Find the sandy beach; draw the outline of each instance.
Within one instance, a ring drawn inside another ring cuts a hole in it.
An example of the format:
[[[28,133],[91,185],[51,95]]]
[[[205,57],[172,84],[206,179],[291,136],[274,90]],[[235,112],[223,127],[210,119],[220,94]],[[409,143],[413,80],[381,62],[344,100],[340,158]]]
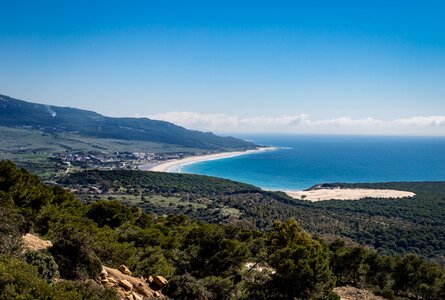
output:
[[[307,191],[285,191],[285,193],[293,198],[302,200],[306,200],[315,202],[317,201],[334,200],[332,199],[341,200],[359,200],[365,198],[400,198],[411,197],[415,196],[415,193],[404,191],[394,190],[372,189],[343,189],[337,188],[335,189],[319,189]]]
[[[346,189],[336,188],[334,189],[318,189],[307,191],[283,191],[288,195],[294,199],[305,200],[314,202],[319,201],[334,200],[359,200],[365,198],[384,198],[388,199],[393,198],[409,198],[415,196],[413,192],[394,190],[372,189]],[[138,169],[159,172],[178,172],[178,168],[185,165],[211,160],[221,159],[267,151],[277,149],[273,147],[265,147],[252,150],[231,152],[218,153],[212,154],[195,156],[171,160],[152,165],[142,165]]]
[[[141,165],[140,169],[151,171],[160,172],[171,172],[181,166],[195,163],[204,161],[221,159],[243,155],[251,154],[266,151],[271,151],[277,148],[271,147],[258,148],[258,149],[243,151],[229,152],[210,154],[206,155],[194,156],[181,159],[170,160],[162,163],[145,168]]]

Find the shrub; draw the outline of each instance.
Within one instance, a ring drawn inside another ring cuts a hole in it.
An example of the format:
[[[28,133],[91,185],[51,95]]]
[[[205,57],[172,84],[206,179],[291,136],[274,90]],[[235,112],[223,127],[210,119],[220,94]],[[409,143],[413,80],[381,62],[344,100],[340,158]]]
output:
[[[53,225],[49,233],[52,238],[54,245],[50,249],[50,253],[54,256],[55,260],[59,267],[59,272],[63,278],[72,279],[93,278],[97,276],[101,270],[101,264],[100,260],[96,254],[94,246],[94,235],[97,231],[97,227],[92,223],[86,222],[86,219],[76,218],[70,218],[68,215],[64,223],[57,223]]]
[[[107,288],[105,288],[91,281],[84,282],[80,281],[62,281],[54,286],[54,299],[64,299],[60,296],[67,294],[68,298],[64,297],[66,299],[76,299],[81,300],[85,299],[92,300],[118,300],[119,298],[114,290]]]
[[[26,262],[36,268],[38,273],[42,278],[48,282],[51,282],[54,278],[59,276],[58,267],[53,257],[49,254],[44,252],[38,251],[27,251],[24,257]]]
[[[23,219],[18,215],[13,213],[11,210],[7,211],[0,206],[0,255],[4,254],[9,255],[20,255],[22,248],[22,242],[20,230],[19,225],[23,223]]]
[[[175,273],[176,270],[172,263],[167,260],[160,248],[147,248],[144,254],[136,265],[135,273],[142,276],[155,275],[161,275],[167,278],[171,278]]]
[[[42,278],[39,277],[36,268],[33,267],[18,259],[5,256],[0,256],[0,299],[42,299],[51,295],[51,289]]]
[[[205,300],[212,299],[212,293],[203,286],[199,280],[189,274],[185,274],[181,276],[174,276],[168,284],[163,290],[165,294],[173,299],[182,300]]]

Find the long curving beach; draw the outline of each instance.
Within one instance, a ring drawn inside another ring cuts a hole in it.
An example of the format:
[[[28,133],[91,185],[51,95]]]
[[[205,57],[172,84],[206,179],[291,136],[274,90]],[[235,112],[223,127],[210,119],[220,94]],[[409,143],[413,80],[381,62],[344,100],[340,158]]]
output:
[[[195,156],[178,159],[171,160],[155,165],[145,168],[141,165],[140,169],[144,169],[149,171],[162,172],[171,172],[177,169],[182,166],[204,161],[221,159],[233,157],[243,155],[252,154],[265,151],[271,151],[277,148],[271,147],[263,147],[257,149],[244,151],[228,152],[219,153],[204,155]]]

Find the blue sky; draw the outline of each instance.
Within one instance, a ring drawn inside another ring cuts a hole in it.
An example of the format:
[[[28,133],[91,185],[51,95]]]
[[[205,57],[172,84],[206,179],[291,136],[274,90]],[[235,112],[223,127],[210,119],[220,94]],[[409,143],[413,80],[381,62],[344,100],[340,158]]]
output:
[[[439,1],[311,1],[29,1],[0,1],[0,93],[29,101],[90,109],[111,116],[147,116],[172,121],[191,128],[217,131],[264,132],[407,134],[445,135],[445,5]]]

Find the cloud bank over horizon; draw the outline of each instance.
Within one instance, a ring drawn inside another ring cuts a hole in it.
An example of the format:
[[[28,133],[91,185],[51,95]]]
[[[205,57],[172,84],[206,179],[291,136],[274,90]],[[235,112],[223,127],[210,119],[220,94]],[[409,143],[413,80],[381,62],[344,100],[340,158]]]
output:
[[[384,120],[371,117],[359,119],[344,116],[344,117],[317,120],[306,114],[284,115],[276,117],[261,116],[247,117],[243,117],[235,115],[222,114],[206,114],[194,112],[182,111],[176,112],[169,112],[151,115],[147,115],[148,118],[167,121],[190,129],[194,129],[204,131],[211,131],[221,133],[268,133],[323,134],[354,134],[387,135],[414,135],[437,136],[445,136],[445,115],[419,116],[415,116],[407,118],[400,118],[389,120]]]

